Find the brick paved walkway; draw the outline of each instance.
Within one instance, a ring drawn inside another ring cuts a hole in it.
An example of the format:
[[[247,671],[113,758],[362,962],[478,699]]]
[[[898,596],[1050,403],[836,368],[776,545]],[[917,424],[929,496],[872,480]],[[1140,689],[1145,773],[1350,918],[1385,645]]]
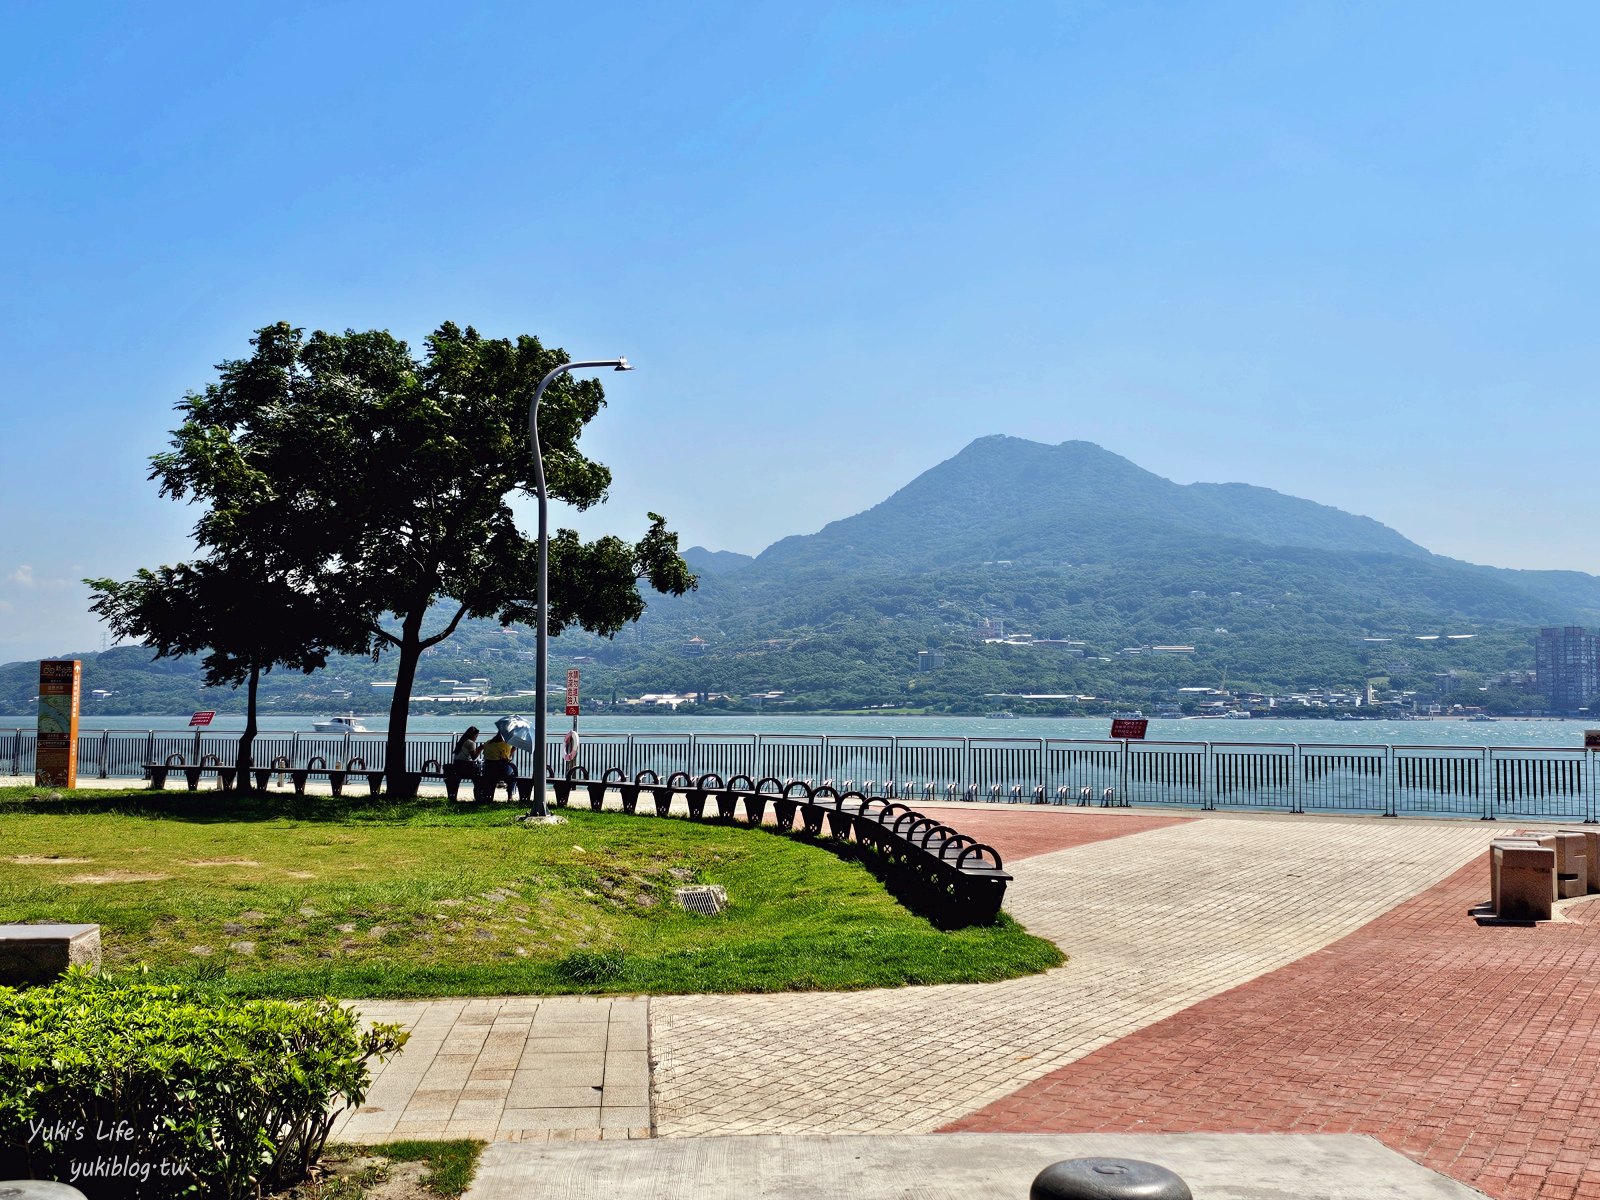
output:
[[[1564,908],[1565,921],[1530,927],[1479,927],[1465,914],[1486,892],[1486,863],[1481,857],[1441,883],[1323,951],[1163,1020],[1048,1075],[946,1128],[959,1131],[1072,1132],[1355,1132],[1372,1134],[1415,1160],[1504,1200],[1600,1197],[1600,1063],[1594,1052],[1600,1032],[1600,900]]]
[[[918,809],[950,823],[961,832],[997,849],[1008,868],[1024,859],[1108,839],[1171,826],[1202,818],[1191,816],[1173,816],[1128,810],[1066,807],[974,807],[970,805],[921,805]]]
[[[1072,958],[1067,966],[1044,975],[991,985],[914,988],[865,993],[657,997],[650,1004],[657,1132],[667,1136],[781,1132],[922,1132],[936,1129],[1031,1082],[1187,1007],[1317,951],[1435,883],[1481,851],[1492,830],[1476,823],[1367,821],[1256,815],[1247,819],[1208,817],[1019,860],[1006,907],[1034,932],[1059,942]],[[1067,821],[1088,819],[1085,813],[1029,814]],[[957,824],[976,828],[977,809]]]

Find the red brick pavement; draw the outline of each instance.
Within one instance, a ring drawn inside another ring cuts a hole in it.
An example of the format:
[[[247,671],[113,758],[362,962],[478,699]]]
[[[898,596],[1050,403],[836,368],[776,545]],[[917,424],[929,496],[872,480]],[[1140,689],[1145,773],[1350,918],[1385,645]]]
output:
[[[1005,865],[1038,855],[1198,819],[1125,812],[1047,808],[928,808],[923,811],[1000,852]]]
[[[1315,954],[1132,1034],[947,1127],[947,1131],[1020,1132],[1364,1132],[1433,1169],[1505,1200],[1600,1199],[1600,900],[1569,907],[1566,920],[1532,927],[1480,927],[1465,913],[1487,896],[1487,861],[1481,859],[1363,928]]]

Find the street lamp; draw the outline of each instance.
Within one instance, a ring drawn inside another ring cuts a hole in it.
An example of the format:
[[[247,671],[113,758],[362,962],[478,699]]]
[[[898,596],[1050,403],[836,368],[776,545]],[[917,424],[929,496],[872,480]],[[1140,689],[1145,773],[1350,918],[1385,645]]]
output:
[[[561,374],[577,370],[609,367],[617,371],[628,371],[633,369],[624,357],[612,360],[596,360],[566,363],[551,370],[539,382],[529,410],[529,433],[533,451],[538,507],[538,554],[536,603],[538,610],[536,649],[536,702],[534,740],[535,752],[533,806],[527,817],[544,817],[549,814],[546,799],[546,721],[548,662],[548,564],[549,550],[547,489],[537,422],[539,403],[547,387]]]

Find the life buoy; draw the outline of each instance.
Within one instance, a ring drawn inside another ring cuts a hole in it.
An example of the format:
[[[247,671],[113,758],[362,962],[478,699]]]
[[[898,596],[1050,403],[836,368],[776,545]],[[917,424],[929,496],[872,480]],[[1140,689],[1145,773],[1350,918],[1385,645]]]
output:
[[[579,735],[576,730],[568,730],[564,736],[564,751],[565,761],[569,764],[574,763],[578,755],[580,740]]]

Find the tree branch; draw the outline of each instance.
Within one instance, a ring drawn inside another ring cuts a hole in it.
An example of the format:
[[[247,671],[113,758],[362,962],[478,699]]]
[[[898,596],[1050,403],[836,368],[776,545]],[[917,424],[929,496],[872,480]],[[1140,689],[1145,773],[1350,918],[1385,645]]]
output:
[[[421,640],[420,645],[422,649],[426,649],[450,637],[455,631],[467,610],[467,604],[462,604],[453,618],[444,629],[428,638]]]

